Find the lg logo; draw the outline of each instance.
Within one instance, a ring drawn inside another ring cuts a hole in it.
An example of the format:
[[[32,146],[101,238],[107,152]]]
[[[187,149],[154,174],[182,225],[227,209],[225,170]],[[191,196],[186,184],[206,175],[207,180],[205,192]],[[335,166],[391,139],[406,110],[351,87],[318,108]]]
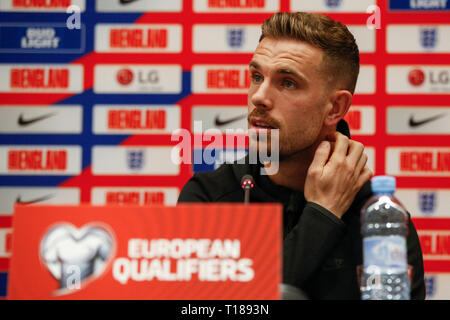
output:
[[[425,79],[425,74],[422,70],[418,69],[414,69],[409,72],[408,77],[409,83],[414,86],[418,86],[422,85]]]
[[[118,71],[116,77],[118,82],[122,85],[129,85],[133,80],[134,76],[133,72],[129,69],[122,69]]]
[[[138,83],[143,84],[149,83],[151,84],[155,84],[159,82],[159,75],[157,71],[156,70],[152,70],[148,71],[139,70],[138,72],[137,70],[137,79]],[[125,68],[124,69],[120,69],[117,73],[116,78],[119,83],[124,86],[129,85],[135,78],[134,73],[131,69]]]
[[[445,85],[450,83],[450,75],[448,70],[443,70],[435,72],[431,70],[426,73],[420,69],[412,69],[408,75],[408,79],[409,83],[413,86],[422,86],[426,79],[431,85],[441,84]]]
[[[157,71],[156,70],[152,70],[147,72],[142,71],[138,71],[138,82],[142,84],[147,83],[155,84],[159,82],[159,75]]]
[[[450,76],[449,72],[447,71],[441,71],[436,74],[432,72],[429,73],[430,79],[430,83],[433,84],[449,84]]]

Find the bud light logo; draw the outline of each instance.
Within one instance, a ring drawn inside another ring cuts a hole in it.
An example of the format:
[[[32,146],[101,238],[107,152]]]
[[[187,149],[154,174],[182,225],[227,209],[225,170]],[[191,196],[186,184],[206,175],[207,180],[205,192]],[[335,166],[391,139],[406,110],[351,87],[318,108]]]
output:
[[[228,46],[235,49],[240,48],[242,47],[245,40],[245,32],[244,28],[229,28],[227,32],[227,38]]]
[[[421,28],[420,33],[420,42],[422,47],[426,49],[432,49],[436,47],[437,41],[437,28],[429,27],[427,28]]]
[[[408,79],[409,83],[413,86],[420,86],[424,83],[425,79],[425,74],[422,70],[418,69],[413,69],[415,70],[411,70],[408,75]]]
[[[437,199],[437,196],[435,192],[419,192],[419,207],[423,214],[432,214],[435,212],[435,208]]]
[[[0,25],[0,52],[9,53],[70,53],[80,53],[84,51],[85,43],[85,29],[74,30],[70,30],[64,25],[55,24],[39,25],[28,23],[9,25],[4,24]]]
[[[431,12],[435,11],[437,12],[442,11],[446,11],[450,10],[450,1],[446,0],[389,0],[389,10],[414,11],[429,11]]]
[[[436,292],[436,277],[432,275],[425,275],[424,279],[426,291],[426,298],[433,298]]]
[[[42,239],[40,245],[40,257],[44,264],[59,284],[59,289],[57,293],[62,294],[69,293],[74,290],[81,289],[81,284],[87,280],[95,278],[102,274],[108,262],[113,255],[115,245],[114,236],[102,226],[99,224],[91,224],[78,229],[72,225],[67,223],[61,223],[52,227],[45,235]]]
[[[329,8],[334,8],[332,9],[336,8],[340,7],[340,6],[342,2],[342,0],[325,0],[325,5]]]
[[[144,152],[144,150],[131,150],[127,152],[127,164],[129,169],[134,170],[141,170],[143,167],[145,159]]]

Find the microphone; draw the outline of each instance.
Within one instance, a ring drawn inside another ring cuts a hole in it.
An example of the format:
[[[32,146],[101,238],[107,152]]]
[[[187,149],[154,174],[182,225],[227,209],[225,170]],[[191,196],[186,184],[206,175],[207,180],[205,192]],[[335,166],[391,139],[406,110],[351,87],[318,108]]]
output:
[[[241,180],[241,186],[244,190],[245,194],[244,203],[249,205],[250,191],[254,186],[254,180],[252,176],[248,174],[246,175],[244,175]]]

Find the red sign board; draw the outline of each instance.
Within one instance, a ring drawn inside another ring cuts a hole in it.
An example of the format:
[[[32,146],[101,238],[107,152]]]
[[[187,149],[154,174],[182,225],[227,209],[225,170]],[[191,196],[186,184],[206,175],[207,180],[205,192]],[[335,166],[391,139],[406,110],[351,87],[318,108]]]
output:
[[[175,207],[117,207],[73,206],[16,206],[13,222],[13,247],[10,269],[8,295],[9,299],[189,299],[280,299],[279,286],[281,279],[281,206],[276,204],[254,204],[246,206],[241,204],[188,204]]]
[[[447,273],[450,268],[450,219],[446,218],[414,218],[413,222],[417,230],[422,251],[425,271],[429,273],[436,272],[445,272]]]

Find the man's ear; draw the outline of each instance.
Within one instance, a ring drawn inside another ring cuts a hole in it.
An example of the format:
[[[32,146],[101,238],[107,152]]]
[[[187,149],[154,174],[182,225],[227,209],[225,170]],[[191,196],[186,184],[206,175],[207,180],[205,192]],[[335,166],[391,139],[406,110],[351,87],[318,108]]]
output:
[[[347,90],[337,90],[332,94],[330,102],[332,106],[326,117],[323,123],[327,126],[333,126],[337,124],[346,114],[350,107],[352,102],[352,94]]]

